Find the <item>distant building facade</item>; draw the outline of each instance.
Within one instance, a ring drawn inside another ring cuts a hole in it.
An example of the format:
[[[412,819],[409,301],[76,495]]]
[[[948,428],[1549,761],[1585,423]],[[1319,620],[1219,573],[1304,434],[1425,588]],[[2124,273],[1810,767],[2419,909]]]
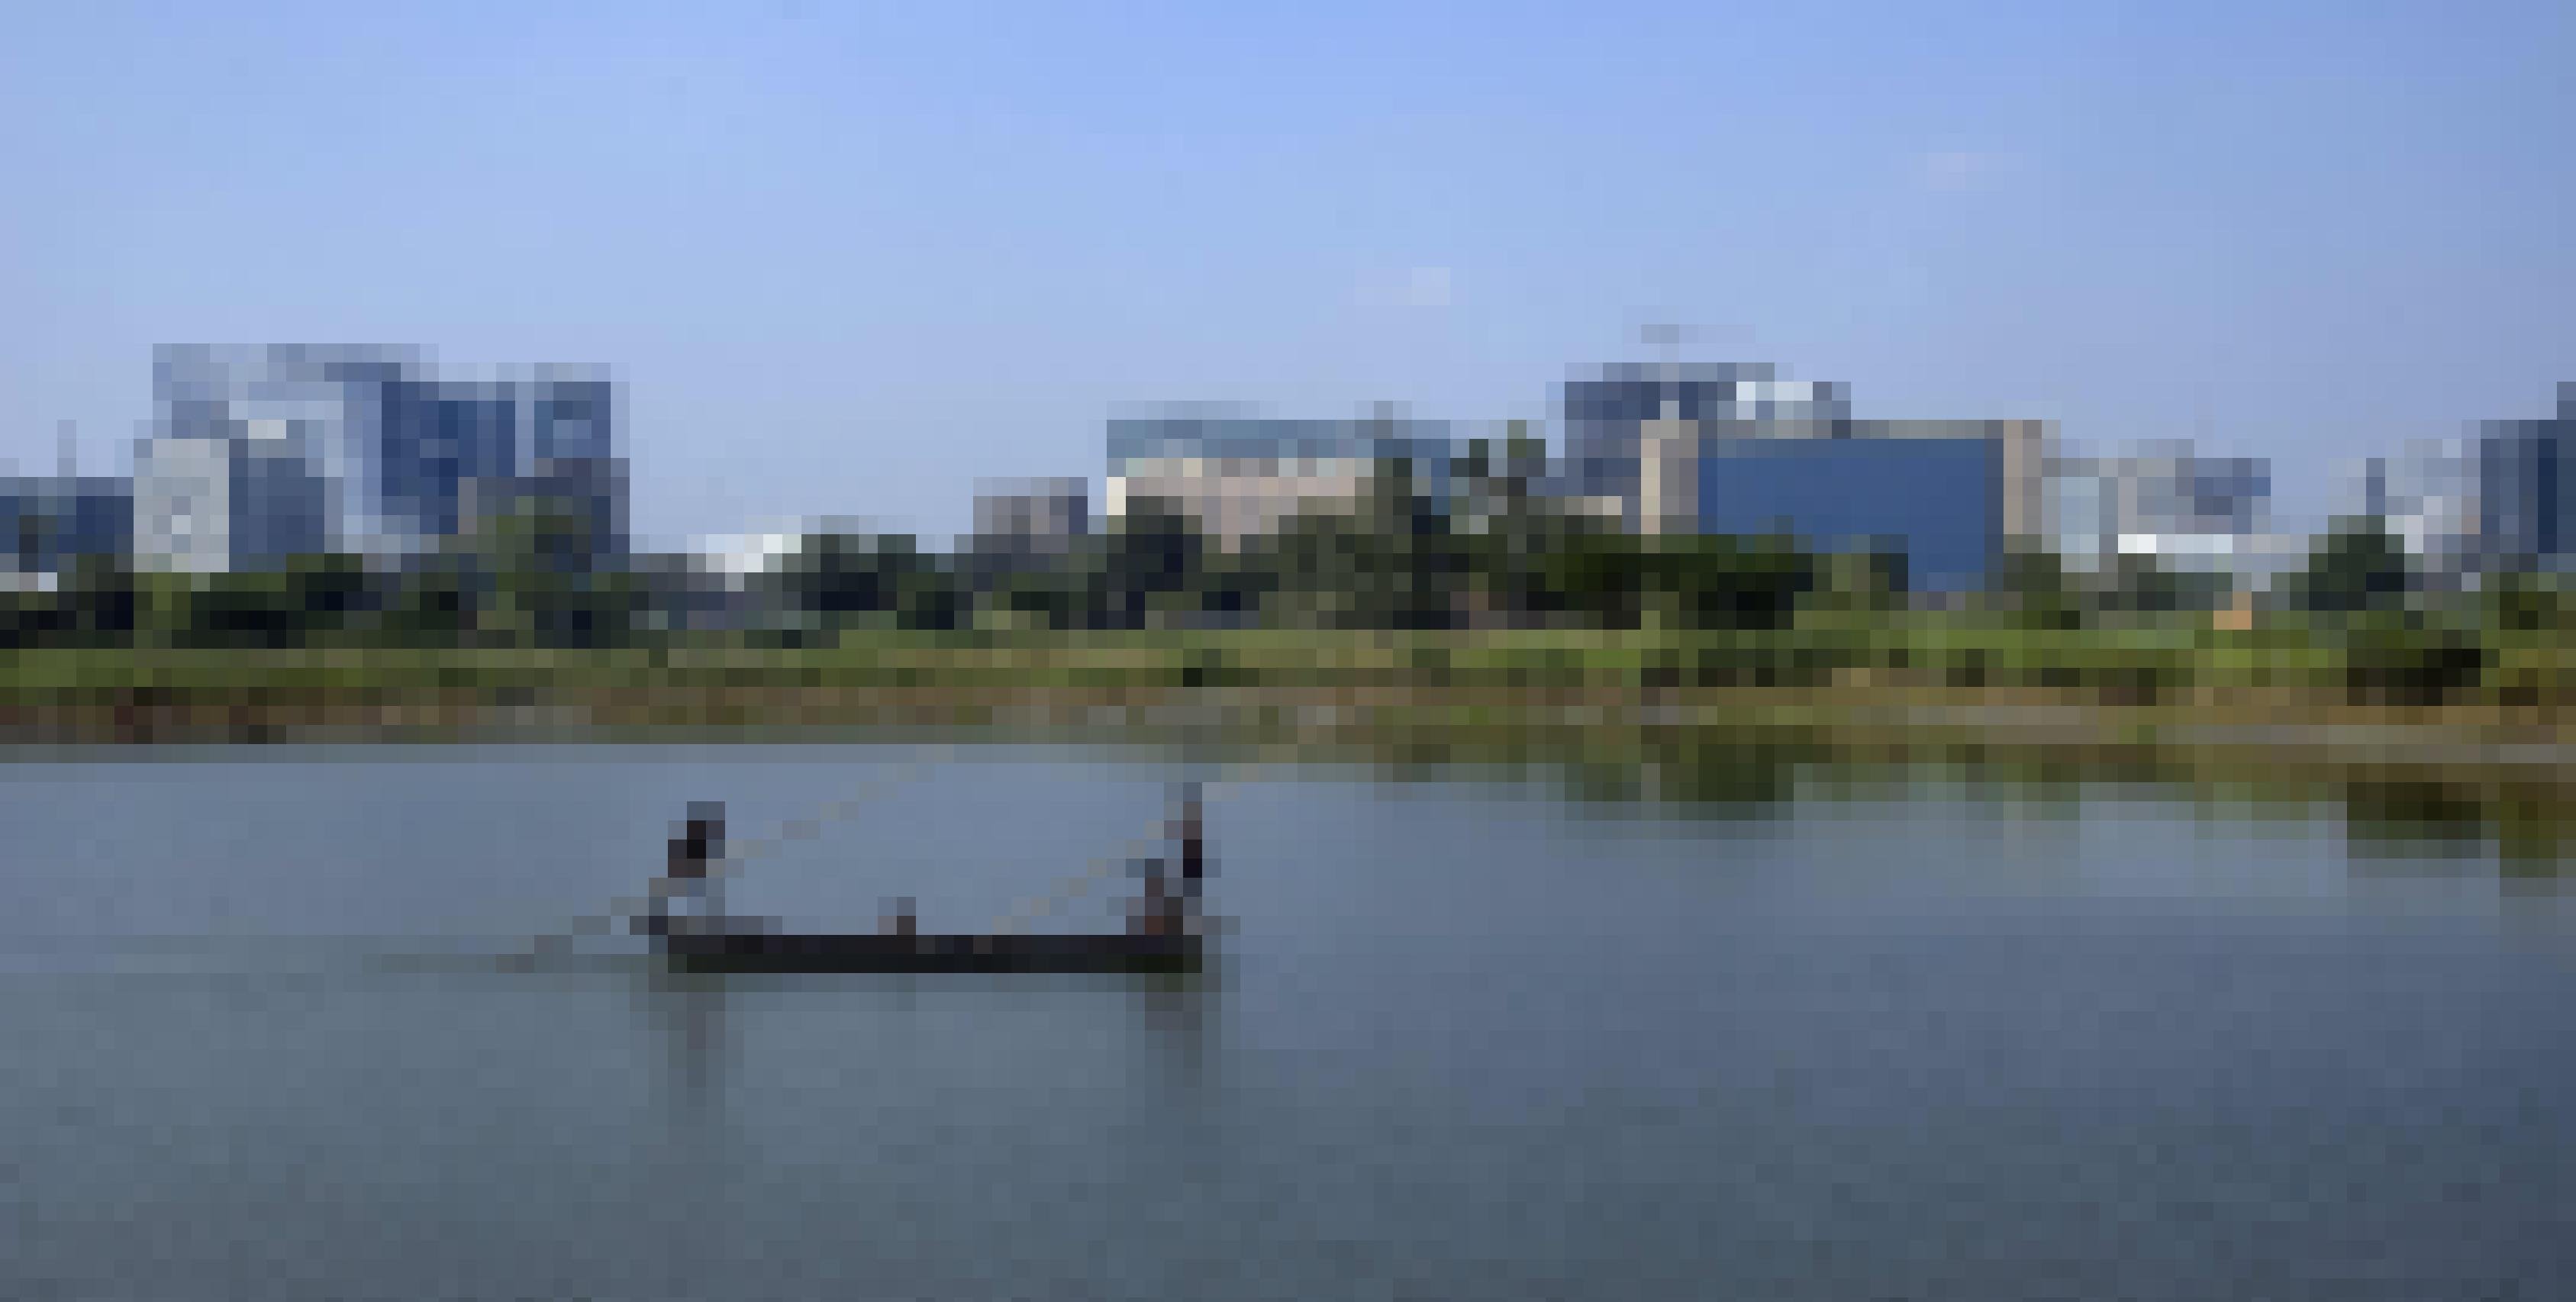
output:
[[[2052,456],[2047,477],[2048,530],[2054,549],[2071,572],[2100,573],[2113,568],[2122,556],[2146,557],[2167,569],[2209,574],[2239,588],[2260,588],[2303,553],[2301,543],[2270,532],[2271,471],[2266,459],[2202,456],[2186,441],[2153,443],[2128,456]]]
[[[1572,495],[1617,500],[1627,526],[1640,533],[1691,532],[1699,527],[1693,498],[1699,482],[1687,466],[1695,459],[1702,438],[1721,435],[1792,438],[1829,437],[1850,415],[1847,385],[1779,380],[1774,366],[1763,363],[1614,364],[1562,386],[1560,401],[1568,482]]]
[[[2044,463],[2053,429],[2044,422],[2005,420],[1863,420],[1852,418],[1848,385],[1781,380],[1772,366],[1758,363],[1616,364],[1562,386],[1568,489],[1585,497],[1617,501],[1625,525],[1639,533],[1790,533],[1819,548],[1891,547],[1909,554],[1912,583],[1932,590],[1974,587],[1986,581],[2007,539],[2040,536]]]
[[[2474,439],[2412,440],[2394,454],[2365,458],[2344,515],[2376,520],[2412,554],[2428,576],[2438,581],[2462,580],[2479,569],[2485,549],[2481,540],[2481,449]]]
[[[134,505],[132,481],[119,477],[0,477],[0,553],[7,557],[6,568],[20,574],[58,574],[81,556],[121,556],[130,554],[133,545]]]
[[[1061,551],[1074,539],[1086,536],[1091,530],[1089,482],[1078,478],[1049,478],[987,487],[975,497],[974,510],[975,543],[979,548],[1014,553],[1048,553]]]
[[[2484,422],[2476,452],[2478,554],[2483,568],[2494,570],[2566,570],[2576,559],[2576,445],[2576,382],[2558,385],[2556,414],[2549,418]]]
[[[180,572],[211,573],[273,567],[293,555],[326,550],[328,490],[307,452],[280,422],[263,422],[245,437],[155,437],[136,449],[134,551],[139,565]]]
[[[1695,533],[1794,535],[1807,547],[1823,551],[1899,550],[1906,556],[1908,586],[1941,593],[1972,589],[1985,583],[2002,547],[2000,443],[1987,437],[1880,439],[1844,438],[1811,439],[1715,438],[1705,441],[1696,462],[1699,484],[1693,519]]]
[[[2536,419],[2484,421],[2464,437],[2410,442],[2396,453],[2362,460],[2345,512],[2379,520],[2415,557],[2428,579],[2437,584],[2469,583],[2479,574],[2539,570],[2563,572],[2576,567],[2576,445],[2576,384],[2559,385],[2555,415]]]
[[[166,568],[203,571],[260,567],[297,552],[331,550],[388,558],[417,555],[539,495],[572,506],[604,551],[623,553],[627,535],[627,485],[617,442],[617,385],[597,368],[541,367],[495,380],[442,378],[409,351],[383,347],[278,345],[261,348],[164,347],[155,357],[156,435],[137,450],[138,556]]]
[[[1103,516],[1120,519],[1141,500],[1154,499],[1195,520],[1203,531],[1228,549],[1276,530],[1302,512],[1354,510],[1379,470],[1391,460],[1411,463],[1421,491],[1444,503],[1456,454],[1447,422],[1400,418],[1389,413],[1348,420],[1271,418],[1205,409],[1175,408],[1156,414],[1113,418],[1108,425],[1108,472]]]

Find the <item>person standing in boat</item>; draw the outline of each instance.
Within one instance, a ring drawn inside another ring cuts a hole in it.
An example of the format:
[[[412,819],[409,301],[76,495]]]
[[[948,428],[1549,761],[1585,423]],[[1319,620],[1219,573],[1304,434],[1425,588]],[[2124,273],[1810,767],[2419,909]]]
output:
[[[712,871],[724,856],[725,816],[722,802],[691,802],[689,815],[679,832],[668,841],[665,874],[653,884],[647,924],[650,934],[667,935],[677,931],[712,930],[721,913],[720,883]]]
[[[1197,925],[1206,868],[1204,850],[1200,783],[1188,782],[1181,787],[1178,827],[1180,881],[1175,910],[1175,933],[1186,934]]]
[[[1186,782],[1179,789],[1176,816],[1166,825],[1177,845],[1177,854],[1158,857],[1147,862],[1144,883],[1144,899],[1136,914],[1135,931],[1150,936],[1180,936],[1190,934],[1196,915],[1198,898],[1205,871],[1199,784]]]

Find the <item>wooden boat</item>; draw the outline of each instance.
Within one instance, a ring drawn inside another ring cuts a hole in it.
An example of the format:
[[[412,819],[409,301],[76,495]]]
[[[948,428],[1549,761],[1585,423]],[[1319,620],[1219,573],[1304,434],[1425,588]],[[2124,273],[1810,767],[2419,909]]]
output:
[[[1076,934],[931,934],[730,932],[657,936],[657,946],[675,965],[690,971],[786,973],[1003,973],[1070,974],[1193,971],[1202,964],[1204,939],[1194,935]]]
[[[890,930],[871,933],[782,933],[764,922],[739,919],[682,925],[665,912],[637,919],[638,928],[673,965],[692,971],[792,973],[1033,973],[1066,974],[1192,971],[1201,967],[1206,943],[1197,912],[1198,888],[1205,869],[1198,788],[1193,783],[1182,787],[1179,816],[1171,825],[1179,848],[1176,855],[1143,861],[1147,895],[1137,915],[1159,920],[1152,930],[1086,934],[922,934],[911,928],[909,901]],[[704,881],[712,861],[721,857],[723,826],[720,806],[696,806],[683,834],[672,841],[666,882]]]

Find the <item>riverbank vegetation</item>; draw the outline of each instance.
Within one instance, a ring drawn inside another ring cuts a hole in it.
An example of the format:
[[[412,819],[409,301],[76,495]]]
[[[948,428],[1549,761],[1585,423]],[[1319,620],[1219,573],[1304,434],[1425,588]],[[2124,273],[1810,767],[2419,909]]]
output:
[[[18,713],[125,703],[552,701],[633,713],[657,698],[686,713],[746,693],[788,713],[936,698],[1068,707],[1170,697],[1325,705],[1353,691],[1463,708],[1510,710],[1540,698],[1676,708],[1980,702],[2312,717],[2386,710],[2552,728],[2576,697],[2576,595],[2537,575],[2493,575],[2479,590],[2435,593],[2386,531],[2361,521],[2318,540],[2309,564],[2254,600],[2132,560],[2099,575],[2072,574],[2045,552],[2009,554],[1986,592],[1911,593],[1901,554],[1810,552],[1788,537],[1644,537],[1560,510],[1531,493],[1525,448],[1433,503],[1394,465],[1362,503],[1296,518],[1278,533],[1226,548],[1159,503],[1140,503],[1098,536],[980,540],[942,554],[897,537],[819,532],[765,572],[721,576],[671,558],[617,555],[583,532],[584,512],[533,506],[434,554],[387,566],[347,556],[298,557],[272,570],[205,576],[139,574],[107,557],[79,561],[54,591],[0,593],[0,707]]]

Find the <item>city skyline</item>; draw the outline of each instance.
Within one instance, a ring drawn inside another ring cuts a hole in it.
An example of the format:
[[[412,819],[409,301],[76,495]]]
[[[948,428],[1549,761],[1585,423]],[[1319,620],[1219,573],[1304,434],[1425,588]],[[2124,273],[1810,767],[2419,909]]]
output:
[[[2174,455],[2259,466],[2267,520],[2298,533],[2320,533],[2351,512],[2370,513],[2361,483],[2379,464],[2423,455],[2431,447],[2478,443],[2501,426],[2547,423],[2553,412],[2466,419],[2453,437],[2413,437],[2384,448],[2354,448],[2325,467],[2328,476],[2291,495],[2309,505],[2302,511],[2278,509],[2273,457],[2214,455],[2204,443],[2187,436],[2150,437],[2119,445],[2067,436],[2050,422],[2023,420],[1892,420],[1853,416],[1850,381],[1787,379],[1787,368],[1764,362],[1617,362],[1570,370],[1541,417],[1480,420],[1421,417],[1399,402],[1365,403],[1338,417],[1282,414],[1256,403],[1162,402],[1117,404],[1094,427],[1106,430],[1110,451],[1089,474],[1031,476],[978,470],[963,512],[974,511],[991,485],[1030,480],[1088,485],[1094,507],[1114,516],[1122,477],[1121,431],[1169,422],[1353,429],[1388,420],[1464,445],[1474,439],[1504,440],[1515,432],[1543,442],[1568,492],[1603,491],[1589,484],[1584,391],[1622,382],[1609,377],[1663,372],[1759,375],[1746,391],[1777,391],[1782,401],[1761,403],[1763,425],[1777,419],[1794,438],[1828,437],[1827,425],[1799,426],[1805,408],[1818,398],[1817,416],[1829,415],[1854,438],[1962,436],[2021,428],[2038,438],[2031,451],[2077,474],[2084,464]],[[400,358],[404,374],[463,393],[506,395],[522,384],[555,382],[540,377],[577,375],[600,390],[625,386],[612,365],[559,362],[441,365],[435,350],[419,344],[306,343],[164,345],[155,349],[156,369],[167,375],[173,357],[213,357],[236,367],[309,351]],[[961,544],[978,531],[971,523],[945,535],[905,528],[878,515],[839,509],[802,517],[764,516],[679,535],[626,534],[648,550],[694,551],[751,538],[784,536],[812,527],[909,533],[935,545]],[[174,428],[166,399],[155,401],[160,414],[142,422],[112,471],[76,454],[67,440],[58,444],[53,466],[31,466],[0,456],[0,477],[53,480],[74,472],[87,480],[132,482],[149,468],[142,456],[156,440],[204,438],[201,432]],[[2006,533],[2037,536],[2038,516]],[[2059,473],[2033,461],[2023,473],[2046,477]],[[2562,414],[2571,383],[2554,386]],[[1746,402],[1742,419],[1752,420],[1753,402]]]
[[[2565,168],[2576,97],[2562,71],[2576,23],[2561,7],[2339,9],[1981,7],[1932,20],[1900,6],[1720,14],[1658,4],[1585,11],[1311,8],[1290,16],[1178,11],[1113,21],[1052,12],[620,11],[578,6],[345,15],[291,4],[203,14],[54,6],[23,16],[0,55],[0,161],[22,201],[0,211],[0,451],[24,473],[51,469],[59,421],[76,421],[83,468],[116,472],[151,403],[137,360],[168,341],[418,340],[449,361],[547,358],[606,363],[631,385],[636,532],[663,543],[780,520],[854,515],[934,538],[967,529],[974,482],[994,474],[1097,477],[1100,422],[1120,401],[1250,401],[1281,417],[1338,418],[1379,400],[1443,422],[1535,420],[1561,445],[1552,392],[1571,368],[1655,355],[1635,330],[1653,319],[1699,324],[1692,357],[1778,362],[1786,378],[1853,382],[1864,416],[2047,419],[2072,444],[2104,451],[2191,437],[2209,454],[2271,458],[2285,521],[2319,520],[2350,462],[2494,420],[2545,416],[2576,352]]]

